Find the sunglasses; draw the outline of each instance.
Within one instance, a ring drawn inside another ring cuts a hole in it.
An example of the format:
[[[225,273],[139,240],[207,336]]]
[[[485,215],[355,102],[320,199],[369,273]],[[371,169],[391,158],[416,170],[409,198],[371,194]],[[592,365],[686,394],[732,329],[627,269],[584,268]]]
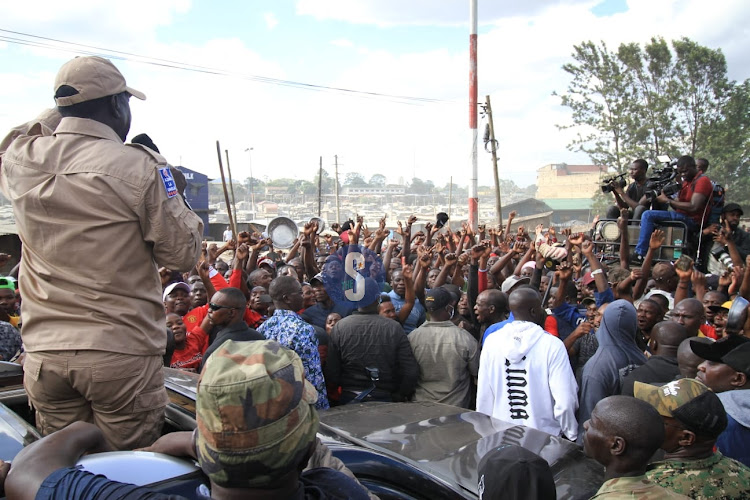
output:
[[[228,306],[218,305],[214,303],[209,303],[208,307],[211,311],[215,311],[223,309],[237,309],[236,307],[232,307]]]

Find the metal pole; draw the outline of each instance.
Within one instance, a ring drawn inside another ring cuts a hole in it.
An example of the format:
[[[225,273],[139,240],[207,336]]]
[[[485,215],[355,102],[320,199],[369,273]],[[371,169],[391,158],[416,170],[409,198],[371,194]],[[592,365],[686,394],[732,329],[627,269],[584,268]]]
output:
[[[497,143],[495,139],[493,118],[491,109],[490,96],[486,95],[486,109],[488,120],[490,135],[491,149],[493,165],[493,170],[496,194],[496,213],[498,224],[502,224],[503,219],[502,214],[501,192],[500,188],[498,167],[497,158],[497,151],[496,147]]]
[[[336,210],[336,221],[340,223],[341,218],[340,217],[339,195],[338,178],[338,164],[337,155],[335,155],[335,188]]]
[[[233,190],[233,183],[228,152],[225,148],[225,153],[227,165],[227,172],[229,180],[232,208],[234,215],[235,219],[235,223],[237,223],[237,219],[238,213],[236,207],[236,201]],[[234,234],[234,239],[236,239],[238,235]]]
[[[229,197],[227,189],[221,155],[220,150],[220,144],[218,140],[216,142],[217,153],[222,183],[225,201],[231,230],[234,238],[238,237],[237,236],[236,227],[232,214]]]
[[[452,206],[452,187],[453,183],[452,180],[452,176],[450,177],[449,194],[449,201],[448,214],[449,218],[451,216]]]
[[[323,171],[322,166],[322,156],[320,156],[319,159],[319,172],[318,195],[318,210],[317,214],[319,218],[321,215],[322,193],[322,175]]]
[[[477,147],[478,141],[477,118],[478,97],[477,84],[477,27],[478,23],[477,18],[477,0],[470,0],[470,44],[469,95],[469,123],[471,131],[471,152],[472,174],[471,181],[469,187],[469,223],[472,229],[476,232],[478,221],[478,199],[477,195],[478,175],[478,154]]]
[[[253,219],[257,218],[255,213],[254,190],[253,182],[252,165],[251,158],[252,152],[254,148],[250,147],[245,149],[245,152],[248,152],[249,156],[248,160],[249,164],[250,178],[249,187],[251,198],[251,209],[253,213]]]

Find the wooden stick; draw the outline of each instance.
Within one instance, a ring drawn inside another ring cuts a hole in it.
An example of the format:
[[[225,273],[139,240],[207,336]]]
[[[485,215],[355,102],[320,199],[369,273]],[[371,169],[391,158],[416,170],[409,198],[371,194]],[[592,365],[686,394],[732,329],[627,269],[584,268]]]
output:
[[[235,227],[237,223],[237,215],[238,213],[236,207],[235,198],[233,190],[233,184],[228,151],[229,150],[225,150],[225,153],[227,165],[227,172],[229,180],[230,191],[233,213],[234,215]],[[235,232],[235,240],[238,236]]]
[[[232,231],[233,239],[237,238],[236,228],[234,220],[232,214],[231,207],[229,203],[229,197],[226,183],[225,178],[220,149],[220,144],[218,140],[216,142],[218,160],[223,188],[223,189],[230,227],[231,231]]]

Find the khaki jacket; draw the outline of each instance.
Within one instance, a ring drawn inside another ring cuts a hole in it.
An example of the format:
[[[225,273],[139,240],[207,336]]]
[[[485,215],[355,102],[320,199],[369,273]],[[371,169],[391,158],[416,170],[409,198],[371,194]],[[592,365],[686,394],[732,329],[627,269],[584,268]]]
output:
[[[164,353],[166,344],[165,317],[158,266],[185,271],[196,263],[201,250],[202,222],[167,185],[163,178],[166,160],[150,149],[136,145],[125,145],[110,127],[93,120],[67,117],[61,120],[50,136],[46,134],[47,126],[30,125],[24,131],[13,130],[14,139],[5,139],[0,172],[0,189],[12,203],[19,235],[23,243],[19,282],[22,298],[23,338],[26,351],[84,350],[88,349],[140,355],[159,355]]]

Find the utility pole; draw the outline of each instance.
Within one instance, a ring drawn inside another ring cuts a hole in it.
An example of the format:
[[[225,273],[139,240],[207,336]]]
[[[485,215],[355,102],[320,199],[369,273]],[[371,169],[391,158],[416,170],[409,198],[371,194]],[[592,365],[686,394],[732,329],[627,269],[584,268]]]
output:
[[[251,207],[253,214],[253,219],[257,218],[256,217],[254,195],[253,177],[252,170],[252,163],[251,158],[252,152],[254,148],[250,147],[245,149],[245,152],[248,152],[248,160],[250,176],[249,181],[249,188],[251,196]]]
[[[322,166],[322,155],[319,158],[319,171],[318,194],[318,207],[317,216],[320,217],[321,215],[322,191],[322,175],[323,171]]]
[[[450,219],[452,208],[452,188],[453,184],[452,180],[452,176],[450,177],[449,194],[449,200],[448,215]]]
[[[502,214],[502,210],[501,195],[497,159],[497,142],[495,139],[494,126],[490,100],[490,96],[487,94],[485,109],[488,118],[489,138],[486,138],[485,147],[486,150],[486,142],[490,142],[491,148],[496,196],[496,213],[498,224],[502,224],[503,219]]]
[[[477,86],[477,37],[478,25],[477,0],[470,0],[470,50],[469,89],[469,121],[471,132],[471,154],[472,170],[471,181],[469,187],[469,225],[475,231],[477,230],[478,220],[478,198],[477,194],[478,176],[478,156],[477,145],[478,141],[477,120],[478,95]]]
[[[339,194],[338,171],[338,158],[336,154],[335,157],[335,188],[336,210],[336,222],[340,222],[341,218],[340,217]]]

